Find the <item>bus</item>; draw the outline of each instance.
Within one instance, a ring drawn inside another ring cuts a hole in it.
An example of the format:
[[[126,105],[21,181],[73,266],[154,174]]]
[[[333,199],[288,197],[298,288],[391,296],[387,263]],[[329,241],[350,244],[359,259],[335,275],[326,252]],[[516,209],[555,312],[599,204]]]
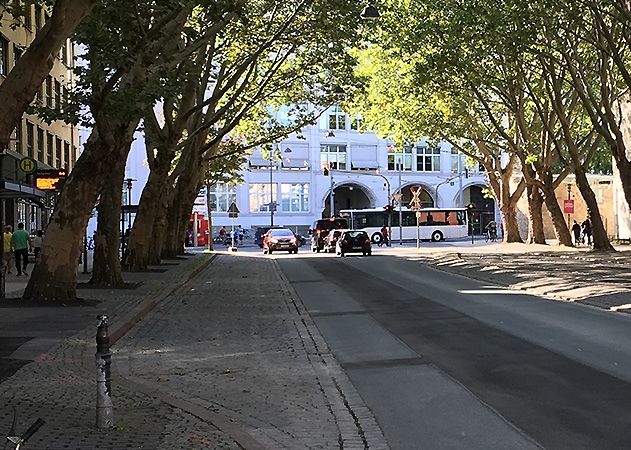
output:
[[[399,228],[399,211],[396,207],[390,215],[390,224],[389,215],[383,208],[370,209],[348,209],[339,211],[340,217],[346,217],[353,229],[360,229],[366,231],[371,238],[372,242],[377,244],[383,241],[381,230],[384,225],[391,228],[390,240],[399,240],[400,236],[405,240],[412,240],[417,238],[417,215],[418,217],[418,231],[421,240],[431,240],[435,242],[448,239],[464,238],[468,236],[467,208],[424,208],[418,211],[414,211],[407,208],[401,208],[402,224]]]

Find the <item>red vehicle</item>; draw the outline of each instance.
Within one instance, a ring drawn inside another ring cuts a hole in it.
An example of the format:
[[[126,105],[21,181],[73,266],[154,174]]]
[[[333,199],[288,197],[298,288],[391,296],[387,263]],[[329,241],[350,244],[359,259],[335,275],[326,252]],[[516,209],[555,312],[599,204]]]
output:
[[[264,235],[263,242],[263,248],[264,254],[271,254],[277,250],[285,250],[291,253],[298,253],[299,242],[291,230],[284,228],[272,228]]]
[[[202,213],[191,213],[189,220],[189,224],[187,234],[187,246],[204,246],[208,245],[209,234],[208,225],[208,220]],[[196,236],[194,235],[196,230]]]

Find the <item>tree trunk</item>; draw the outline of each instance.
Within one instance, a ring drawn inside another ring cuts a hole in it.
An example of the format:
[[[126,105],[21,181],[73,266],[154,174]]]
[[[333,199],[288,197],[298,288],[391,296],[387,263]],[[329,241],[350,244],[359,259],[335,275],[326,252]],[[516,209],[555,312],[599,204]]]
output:
[[[213,228],[212,221],[212,209],[210,189],[212,187],[207,182],[206,187],[206,199],[208,215],[208,231],[209,235],[208,240],[208,250],[213,252],[214,248],[213,235],[212,226]]]
[[[165,180],[168,179],[168,175],[175,152],[170,152],[163,158],[158,158],[150,173],[139,203],[139,208],[130,234],[129,243],[125,257],[124,264],[125,269],[131,271],[145,271],[150,263],[155,264],[160,262],[150,257],[151,251],[151,242],[155,240],[156,236],[151,236],[159,213],[161,200],[167,190]]]
[[[543,184],[544,200],[553,224],[554,232],[559,244],[562,245],[572,247],[573,245],[571,234],[567,224],[566,224],[564,216],[557,200],[552,178],[549,179],[545,179]]]
[[[542,212],[543,200],[541,193],[538,187],[534,185],[526,185],[529,216],[528,220],[529,224],[527,243],[532,244],[546,244],[543,223],[543,216]]]
[[[168,201],[168,193],[165,193],[161,199],[158,207],[156,219],[154,223],[152,235],[149,245],[148,264],[151,265],[155,265],[159,264],[162,257],[163,248],[165,240],[165,236],[167,227]]]
[[[120,229],[122,194],[122,187],[125,174],[125,159],[121,159],[114,164],[112,172],[104,184],[100,197],[100,202],[97,208],[98,216],[96,243],[94,251],[94,262],[92,275],[90,283],[101,286],[107,286],[119,288],[125,285],[122,275],[120,259]]]
[[[96,0],[56,0],[51,17],[36,35],[33,41],[4,80],[0,85],[0,148],[4,149],[8,147],[10,136],[52,68],[55,59],[66,40],[72,33],[80,22],[86,17],[97,2]]]
[[[581,165],[575,165],[575,176],[577,185],[587,207],[587,213],[592,225],[593,247],[595,250],[608,251],[615,251],[609,240],[599,211],[598,204],[594,193],[590,186],[584,170]]]
[[[55,210],[48,225],[44,247],[27,285],[23,299],[33,300],[65,302],[76,298],[77,263],[82,249],[81,240],[94,205],[105,181],[109,175],[112,162],[124,159],[126,155],[120,155],[122,149],[129,149],[123,145],[130,142],[139,120],[114,128],[103,125],[98,128],[94,128],[84,147],[83,151],[58,198]]]

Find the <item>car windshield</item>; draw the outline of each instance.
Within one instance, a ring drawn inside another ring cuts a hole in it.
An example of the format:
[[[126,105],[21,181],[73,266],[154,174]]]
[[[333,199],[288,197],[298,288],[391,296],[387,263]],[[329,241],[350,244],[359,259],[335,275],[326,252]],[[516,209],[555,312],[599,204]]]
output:
[[[291,230],[285,229],[277,229],[273,230],[269,230],[271,231],[269,232],[271,236],[280,237],[293,237],[293,233]]]
[[[367,239],[368,238],[367,234],[363,231],[349,231],[351,232],[346,232],[346,233],[345,237],[353,239],[359,239],[363,238]]]

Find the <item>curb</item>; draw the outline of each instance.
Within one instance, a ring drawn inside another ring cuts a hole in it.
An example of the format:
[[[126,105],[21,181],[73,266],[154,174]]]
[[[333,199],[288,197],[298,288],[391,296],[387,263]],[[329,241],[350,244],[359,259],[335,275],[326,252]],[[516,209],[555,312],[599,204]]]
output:
[[[203,253],[200,258],[206,258],[201,263],[187,274],[177,283],[156,297],[148,298],[135,307],[131,311],[127,313],[118,321],[119,325],[110,328],[110,345],[113,346],[119,340],[128,333],[133,326],[140,321],[162,301],[171,295],[186,284],[209,265],[217,255],[212,253],[207,259]]]

